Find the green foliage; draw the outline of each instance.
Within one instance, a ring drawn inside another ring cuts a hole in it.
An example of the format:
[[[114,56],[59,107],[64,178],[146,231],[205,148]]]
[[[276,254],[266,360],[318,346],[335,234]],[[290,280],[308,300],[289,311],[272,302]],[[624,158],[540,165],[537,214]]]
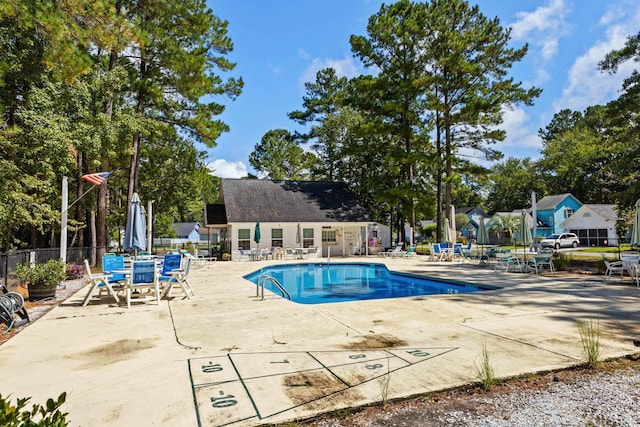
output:
[[[556,270],[562,271],[566,271],[571,264],[572,262],[572,258],[564,253],[562,252],[555,252],[553,256],[553,263]]]
[[[502,237],[511,238],[514,231],[518,228],[520,221],[520,217],[516,215],[506,214],[497,214],[492,217],[488,224],[489,229],[494,231],[499,238]]]
[[[37,286],[46,287],[52,287],[56,286],[66,278],[66,269],[61,260],[59,259],[52,259],[43,263],[25,264],[19,264],[16,269],[16,278],[24,282],[30,283]]]
[[[249,155],[249,161],[256,171],[265,175],[270,179],[279,180],[287,179],[298,180],[304,180],[309,178],[310,172],[317,160],[316,156],[312,153],[306,152],[295,142],[293,136],[287,130],[281,129],[269,130],[262,138],[260,144],[256,145],[255,150]]]
[[[505,161],[497,164],[491,169],[491,184],[487,195],[486,204],[489,212],[493,213],[498,212],[510,212],[521,207],[530,205],[531,195],[531,191],[536,191],[536,194],[543,195],[546,187],[542,178],[537,169],[537,165],[528,158],[522,159],[511,158]]]
[[[590,319],[587,321],[579,321],[578,325],[583,351],[587,364],[590,368],[595,369],[600,364],[601,360],[600,338],[602,334],[600,327],[599,320]]]
[[[8,427],[64,427],[68,425],[67,417],[68,413],[61,412],[60,407],[66,402],[66,392],[62,392],[56,400],[49,398],[45,405],[33,404],[30,410],[27,408],[30,398],[17,398],[15,404],[11,404],[10,400],[0,394],[0,425]]]
[[[489,352],[487,348],[486,342],[482,342],[482,349],[481,360],[478,365],[474,360],[474,364],[476,369],[476,377],[485,391],[488,391],[492,388],[496,381],[494,370],[491,364],[490,360],[490,356]]]

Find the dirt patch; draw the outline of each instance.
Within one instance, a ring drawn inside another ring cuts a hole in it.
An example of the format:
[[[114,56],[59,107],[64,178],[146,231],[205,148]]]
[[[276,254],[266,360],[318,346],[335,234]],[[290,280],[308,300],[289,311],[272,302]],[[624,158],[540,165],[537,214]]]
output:
[[[373,335],[368,335],[359,338],[359,341],[350,343],[342,346],[342,348],[352,350],[382,349],[387,348],[399,347],[407,345],[407,342],[389,334],[377,334]]]
[[[285,388],[285,392],[294,404],[299,405],[311,402],[343,389],[347,386],[323,370],[313,371],[297,373],[292,375],[288,375],[283,378],[283,385]]]
[[[132,354],[147,349],[154,347],[155,338],[151,339],[133,340],[135,339],[122,339],[115,342],[102,345],[94,348],[85,352],[70,356],[68,358],[82,360],[86,362],[86,367],[92,367],[110,364],[129,359]]]

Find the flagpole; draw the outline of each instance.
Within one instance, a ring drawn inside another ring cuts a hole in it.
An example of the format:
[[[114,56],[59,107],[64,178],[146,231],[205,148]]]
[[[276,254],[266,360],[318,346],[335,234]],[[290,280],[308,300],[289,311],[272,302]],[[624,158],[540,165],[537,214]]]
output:
[[[61,213],[61,225],[60,248],[60,258],[66,270],[67,252],[67,239],[68,217],[68,211],[70,207],[74,205],[80,200],[89,192],[99,185],[95,183],[90,189],[85,192],[70,205],[68,203],[68,178],[64,175],[62,178],[62,190]],[[107,177],[111,172],[106,172]],[[60,285],[64,285],[63,281]]]
[[[66,268],[67,236],[68,208],[68,180],[66,176],[63,176],[62,181],[62,197],[61,220],[61,226],[60,249],[60,258],[65,266]]]

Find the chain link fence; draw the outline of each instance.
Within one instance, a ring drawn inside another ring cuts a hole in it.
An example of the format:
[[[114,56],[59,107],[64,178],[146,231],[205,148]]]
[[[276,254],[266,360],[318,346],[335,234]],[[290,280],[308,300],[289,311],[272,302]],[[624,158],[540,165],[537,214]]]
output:
[[[45,262],[51,259],[56,259],[60,258],[60,248],[49,248],[47,249],[23,250],[19,250],[0,253],[0,277],[9,290],[14,289],[19,284],[15,277],[16,269],[19,264],[35,262]],[[91,256],[96,253],[96,248],[88,247],[81,248],[77,247],[67,248],[67,265],[72,265],[74,264],[83,265],[85,259],[91,260]]]

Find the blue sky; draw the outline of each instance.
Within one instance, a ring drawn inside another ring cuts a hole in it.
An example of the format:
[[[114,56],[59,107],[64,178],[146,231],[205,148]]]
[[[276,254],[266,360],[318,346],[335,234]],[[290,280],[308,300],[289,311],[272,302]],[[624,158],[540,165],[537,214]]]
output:
[[[384,1],[373,0],[208,0],[208,4],[216,16],[229,21],[229,34],[234,44],[234,51],[228,56],[237,66],[230,75],[243,77],[245,84],[243,92],[236,101],[220,100],[227,106],[220,118],[232,129],[220,137],[216,147],[208,150],[208,159],[214,175],[225,177],[241,177],[253,171],[248,162],[249,155],[268,130],[282,128],[292,131],[300,128],[286,116],[291,111],[301,109],[305,82],[314,81],[317,70],[331,66],[341,75],[349,78],[365,73],[363,66],[351,53],[349,38],[352,34],[365,35],[368,18],[379,10]],[[544,90],[533,107],[519,106],[505,113],[503,127],[507,132],[507,139],[495,146],[508,157],[539,157],[541,145],[537,130],[546,126],[556,112],[564,108],[581,111],[590,105],[601,104],[617,97],[623,78],[631,73],[633,63],[624,64],[614,76],[598,71],[597,65],[609,51],[623,47],[628,36],[636,34],[640,28],[640,9],[636,0],[522,0],[516,1],[494,0],[472,0],[487,17],[499,17],[502,26],[512,28],[512,43],[515,48],[529,43],[529,54],[512,68],[510,75],[528,87],[534,85]]]

